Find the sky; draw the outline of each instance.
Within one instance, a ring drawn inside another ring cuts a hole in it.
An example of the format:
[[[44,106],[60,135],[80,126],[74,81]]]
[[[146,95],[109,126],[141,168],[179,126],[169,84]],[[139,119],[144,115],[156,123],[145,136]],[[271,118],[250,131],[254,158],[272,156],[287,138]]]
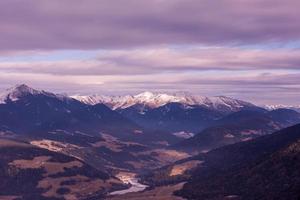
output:
[[[213,96],[222,95],[251,101],[257,104],[281,104],[300,105],[300,0],[294,0],[161,0],[25,0],[0,0],[0,91],[18,84],[24,83],[36,88],[58,93],[77,94],[134,94],[145,91],[164,92],[185,91],[200,95]]]

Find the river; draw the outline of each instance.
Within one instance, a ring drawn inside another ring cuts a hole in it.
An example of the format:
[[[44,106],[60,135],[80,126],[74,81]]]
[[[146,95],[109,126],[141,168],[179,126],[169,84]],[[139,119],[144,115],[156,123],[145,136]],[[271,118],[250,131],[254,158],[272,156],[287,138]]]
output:
[[[126,184],[131,184],[131,187],[129,188],[128,189],[115,191],[110,193],[110,195],[120,195],[133,192],[138,192],[143,191],[149,186],[145,185],[144,185],[138,182],[138,179],[136,178],[136,174],[132,173],[124,172],[120,172],[116,177],[120,179],[120,180]]]

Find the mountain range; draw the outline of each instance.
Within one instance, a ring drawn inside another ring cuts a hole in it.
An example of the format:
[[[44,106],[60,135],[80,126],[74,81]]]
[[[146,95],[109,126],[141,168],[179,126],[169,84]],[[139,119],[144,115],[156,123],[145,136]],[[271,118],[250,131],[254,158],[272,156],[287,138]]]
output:
[[[251,190],[242,190],[238,185],[238,177],[232,181],[226,178],[239,174],[243,177],[241,184],[249,184],[245,179],[252,176],[247,167],[253,169],[253,174],[262,174],[269,167],[276,172],[271,163],[277,162],[279,167],[286,167],[283,163],[286,150],[295,154],[295,159],[298,159],[298,126],[284,129],[300,123],[300,113],[294,109],[258,106],[251,103],[223,96],[215,97],[206,97],[184,93],[169,94],[147,92],[132,96],[103,96],[99,95],[85,96],[67,96],[34,89],[26,85],[21,84],[0,93],[0,173],[3,180],[0,184],[0,190],[5,192],[0,193],[0,199],[4,196],[14,197],[22,199],[67,199],[71,196],[78,199],[104,198],[110,191],[127,188],[129,184],[123,184],[118,174],[122,172],[138,174],[147,185],[158,187],[187,181],[186,185],[176,194],[193,199],[205,199],[203,195],[223,197],[242,198]],[[234,193],[228,185],[221,191],[212,190],[214,186],[222,189],[225,180],[238,188],[238,193]],[[280,169],[280,173],[287,177],[282,183],[298,184],[297,180],[292,180],[288,174]],[[254,192],[253,199],[261,195],[253,182],[249,182]],[[266,161],[260,169],[255,166],[266,152]],[[203,170],[207,176],[207,182],[201,181]],[[14,191],[10,190],[11,185],[16,185],[20,188]],[[294,162],[287,157],[288,162],[294,170]],[[89,187],[93,190],[79,190],[78,187]],[[280,182],[268,185],[272,188],[276,188]],[[203,187],[200,193],[192,190],[199,187]],[[32,180],[26,186],[26,179],[31,176]],[[99,183],[99,188],[93,188],[93,183]],[[224,181],[215,181],[214,176]],[[288,189],[282,192],[287,196],[286,191],[293,191]],[[267,176],[260,179],[268,181]],[[24,193],[30,191],[29,196]],[[208,187],[201,185],[206,183]]]
[[[4,135],[16,134],[45,139],[52,139],[76,143],[77,138],[101,138],[101,134],[109,134],[121,140],[135,142],[146,141],[153,144],[158,143],[173,144],[189,137],[196,136],[188,140],[182,141],[181,146],[200,147],[202,143],[206,144],[198,150],[206,150],[224,145],[255,138],[300,122],[300,114],[290,109],[267,110],[251,103],[222,96],[209,98],[185,93],[167,94],[145,92],[134,96],[81,96],[71,97],[34,89],[22,84],[7,90],[0,94],[0,129]],[[80,144],[87,143],[83,140]]]
[[[108,134],[123,141],[144,143],[174,145],[178,148],[185,150],[187,148],[199,151],[205,151],[225,145],[247,140],[263,135],[271,133],[276,130],[293,125],[300,122],[300,114],[293,110],[287,109],[267,110],[247,102],[222,96],[209,98],[185,93],[169,94],[153,93],[147,92],[133,96],[81,96],[71,97],[34,89],[22,84],[7,90],[0,95],[0,129],[3,135],[12,135],[16,134],[22,137],[31,137],[37,139],[47,139],[89,146],[91,142],[96,142],[102,139],[102,134]]]
[[[0,129],[3,131],[16,133],[33,135],[48,132],[60,132],[61,135],[68,135],[68,132],[76,133],[83,135],[96,135],[103,131],[107,131],[116,134],[122,131],[122,135],[130,137],[134,130],[139,130],[139,126],[102,104],[99,104],[92,106],[84,104],[72,98],[43,91],[36,90],[24,85],[18,85],[18,86],[8,90],[1,96],[0,113]],[[117,129],[113,130],[117,125]]]
[[[151,132],[151,137],[158,132],[165,132],[169,133],[167,140],[175,140],[171,135],[177,135],[181,132],[192,135],[208,127],[215,121],[233,112],[244,110],[259,110],[263,109],[250,103],[226,97],[214,97],[210,98],[185,94],[181,95],[177,94],[172,95],[164,94],[156,94],[147,92],[134,96],[117,96],[112,97],[102,96],[72,96],[58,95],[48,92],[36,90],[24,85],[19,85],[6,91],[0,95],[0,112],[10,112],[9,118],[2,119],[2,129],[11,126],[22,128],[23,132],[26,128],[14,123],[22,123],[22,117],[25,113],[38,112],[36,115],[32,113],[32,116],[25,116],[24,122],[30,118],[31,122],[25,123],[32,125],[28,131],[38,131],[38,128],[45,130],[45,128],[59,130],[69,128],[81,130],[106,131],[111,132],[116,135],[118,131],[122,133],[121,137],[126,138],[132,138],[132,133],[145,132],[144,128]],[[51,124],[43,124],[43,118],[46,122],[52,116]],[[88,124],[83,121],[89,121],[88,127],[83,127]],[[116,127],[119,130],[110,130]],[[58,124],[63,120],[64,124]],[[18,130],[8,130],[13,132]],[[40,109],[46,109],[41,112]],[[48,115],[41,116],[46,113]],[[19,119],[16,121],[17,115]],[[3,116],[8,114],[3,113]]]
[[[187,110],[191,106],[200,106],[212,110],[217,110],[221,112],[232,112],[242,110],[240,109],[255,107],[255,105],[248,102],[243,101],[223,96],[209,97],[191,94],[182,92],[183,93],[159,93],[145,92],[136,95],[114,96],[106,96],[98,95],[84,96],[76,95],[72,97],[87,104],[94,105],[100,103],[105,104],[110,107],[114,110],[121,109],[125,109],[131,107],[135,105],[141,105],[141,112],[143,111],[142,108],[157,108],[165,105],[169,103],[179,103],[186,106]]]
[[[89,96],[72,96],[82,102],[93,105],[98,103],[102,103],[122,114],[122,115],[140,125],[149,129],[168,132],[176,135],[179,132],[189,133],[194,134],[211,125],[215,121],[231,113],[243,110],[261,110],[262,108],[248,102],[222,96],[214,97],[208,97],[183,93],[167,94],[169,93],[157,93],[146,92],[132,96],[131,95],[121,96],[103,96],[99,95]]]

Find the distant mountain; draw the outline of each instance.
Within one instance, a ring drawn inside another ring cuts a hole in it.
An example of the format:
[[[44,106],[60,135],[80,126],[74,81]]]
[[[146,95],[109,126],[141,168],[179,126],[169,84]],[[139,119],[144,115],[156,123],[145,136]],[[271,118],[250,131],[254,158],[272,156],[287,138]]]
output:
[[[192,172],[191,178],[177,194],[181,195],[189,199],[205,199],[209,200],[222,199],[241,199],[245,200],[260,199],[264,200],[273,199],[286,200],[284,199],[297,200],[300,198],[299,188],[300,182],[300,175],[299,171],[300,163],[300,125],[296,125],[282,130],[273,134],[267,135],[251,141],[238,143],[214,150],[206,154],[201,154],[189,159],[202,161],[198,168]]]
[[[263,135],[269,134],[277,130],[300,123],[300,113],[292,110],[284,109],[276,109],[278,110],[266,111],[242,111],[236,112],[226,116],[218,121],[214,122],[214,125],[206,129],[194,136],[175,145],[174,148],[179,149],[206,151],[223,146],[243,141],[251,140],[255,138],[259,137]]]
[[[100,103],[105,104],[114,109],[125,109],[131,107],[135,105],[141,105],[140,109],[141,108],[157,108],[165,105],[169,103],[179,103],[187,106],[201,106],[208,109],[221,111],[224,112],[229,112],[238,111],[242,109],[256,107],[256,106],[248,102],[243,101],[223,96],[212,97],[208,97],[183,93],[167,94],[169,93],[157,93],[145,92],[140,94],[132,96],[131,95],[121,96],[103,96],[99,95],[85,96],[71,96],[74,98],[88,104],[94,105]]]
[[[116,189],[125,187],[119,180],[102,171],[92,167],[81,160],[55,152],[53,152],[30,145],[30,144],[14,140],[0,139],[0,175],[1,179],[0,184],[0,199],[44,200],[55,199],[79,199],[85,200],[92,199],[102,199],[110,191]]]
[[[285,109],[289,109],[294,110],[298,112],[300,112],[300,105],[296,106],[288,105],[276,104],[278,105],[267,105],[261,106],[267,109],[268,110],[274,110],[282,108]]]
[[[164,131],[175,134],[179,132],[183,132],[186,134],[190,135],[200,131],[209,126],[215,121],[223,117],[228,114],[242,110],[262,110],[262,109],[250,103],[222,96],[216,97],[207,97],[182,93],[173,94],[145,92],[134,96],[96,96],[98,95],[90,96],[72,96],[75,98],[85,103],[95,105],[93,104],[102,103],[121,113],[123,116],[148,129]]]
[[[116,110],[121,114],[127,118],[144,127],[155,130],[160,130],[175,134],[178,132],[194,133],[199,131],[208,126],[214,121],[224,116],[224,114],[218,111],[208,109],[201,106],[186,106],[180,103],[169,103],[164,105],[157,108],[139,108],[144,105],[135,105],[124,109]]]

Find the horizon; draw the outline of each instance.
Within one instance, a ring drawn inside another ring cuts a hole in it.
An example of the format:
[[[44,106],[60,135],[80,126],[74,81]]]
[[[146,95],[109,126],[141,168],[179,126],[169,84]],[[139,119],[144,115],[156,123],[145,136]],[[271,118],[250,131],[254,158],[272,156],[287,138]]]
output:
[[[136,94],[146,91],[157,92],[173,92],[184,91],[203,96],[226,96],[251,102],[258,105],[269,104],[299,105],[300,99],[300,26],[299,1],[291,0],[284,1],[260,0],[249,1],[225,0],[214,2],[207,0],[156,0],[152,1],[124,0],[122,4],[116,1],[100,0],[62,0],[45,1],[31,0],[24,2],[15,0],[2,0],[0,4],[1,27],[0,50],[0,91],[20,83],[25,83],[33,87],[56,93],[117,95]],[[215,9],[221,6],[222,10]]]

